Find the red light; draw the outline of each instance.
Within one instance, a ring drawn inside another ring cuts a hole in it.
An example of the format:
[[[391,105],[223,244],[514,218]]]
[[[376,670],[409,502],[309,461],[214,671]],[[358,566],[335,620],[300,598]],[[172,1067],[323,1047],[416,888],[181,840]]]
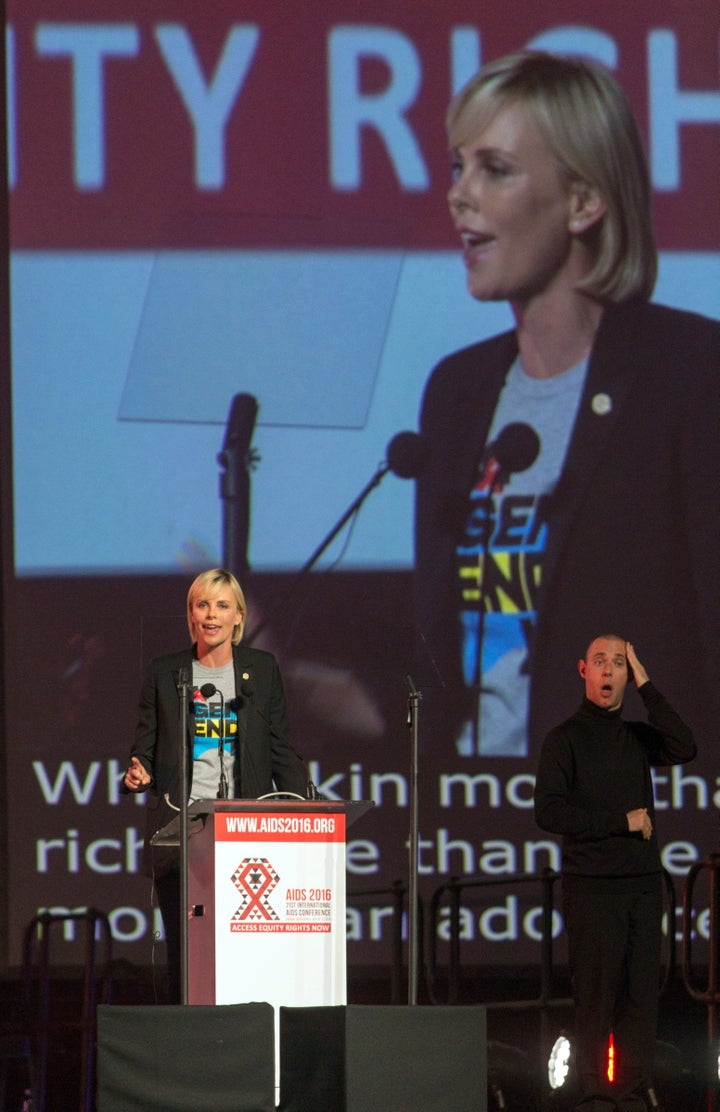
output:
[[[613,1083],[615,1078],[615,1050],[613,1034],[611,1031],[609,1038],[607,1057],[607,1078],[610,1083]]]

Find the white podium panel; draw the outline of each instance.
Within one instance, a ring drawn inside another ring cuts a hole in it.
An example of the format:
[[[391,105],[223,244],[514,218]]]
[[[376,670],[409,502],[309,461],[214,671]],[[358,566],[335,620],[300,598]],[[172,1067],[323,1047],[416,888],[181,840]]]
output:
[[[346,1000],[345,840],[347,804],[319,802],[278,803],[231,800],[193,804],[191,811],[203,814],[202,828],[193,833],[188,845],[188,1003],[193,1004],[230,1004],[265,1001],[278,1008],[345,1004]]]

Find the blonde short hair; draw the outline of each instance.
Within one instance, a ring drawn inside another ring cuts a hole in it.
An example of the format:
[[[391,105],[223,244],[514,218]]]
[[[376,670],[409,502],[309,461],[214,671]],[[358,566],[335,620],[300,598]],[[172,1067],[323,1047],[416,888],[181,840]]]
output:
[[[639,129],[625,94],[610,71],[597,62],[584,58],[568,57],[537,51],[520,51],[485,65],[454,97],[447,112],[446,125],[450,147],[457,148],[484,129],[500,110],[515,102],[527,107],[569,183],[585,182],[599,194],[607,209],[597,229],[590,229],[596,262],[578,288],[604,302],[616,303],[634,297],[650,298],[657,277],[657,252],[651,218],[651,185]]]
[[[192,613],[196,600],[202,597],[214,597],[225,587],[230,587],[242,619],[233,627],[232,644],[239,644],[242,639],[247,611],[247,605],[243,591],[234,575],[226,570],[215,568],[203,572],[198,575],[189,588],[187,599],[187,619],[191,640],[193,644],[197,639]]]

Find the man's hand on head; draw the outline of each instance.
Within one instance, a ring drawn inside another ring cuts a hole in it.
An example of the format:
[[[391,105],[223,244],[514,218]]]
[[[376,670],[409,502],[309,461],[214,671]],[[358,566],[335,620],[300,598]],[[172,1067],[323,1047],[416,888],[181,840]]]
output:
[[[648,681],[649,677],[646,670],[636,655],[633,645],[627,640],[625,644],[626,658],[629,672],[638,688]]]

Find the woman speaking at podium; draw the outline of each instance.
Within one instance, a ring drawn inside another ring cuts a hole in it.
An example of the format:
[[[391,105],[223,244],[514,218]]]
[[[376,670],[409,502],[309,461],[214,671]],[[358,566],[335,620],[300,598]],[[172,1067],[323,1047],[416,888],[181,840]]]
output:
[[[153,879],[166,933],[170,1004],[180,1001],[180,848],[150,845],[152,836],[177,816],[182,794],[180,790],[180,686],[185,676],[190,697],[187,718],[188,769],[187,802],[212,798],[255,798],[277,790],[308,797],[309,776],[305,765],[290,743],[283,684],[276,659],[271,653],[241,645],[247,613],[246,599],[236,578],[228,570],[212,569],[199,574],[190,587],[187,600],[187,617],[192,646],[152,660],[145,674],[140,697],[136,734],[123,784],[129,792],[148,792],[144,871]]]

